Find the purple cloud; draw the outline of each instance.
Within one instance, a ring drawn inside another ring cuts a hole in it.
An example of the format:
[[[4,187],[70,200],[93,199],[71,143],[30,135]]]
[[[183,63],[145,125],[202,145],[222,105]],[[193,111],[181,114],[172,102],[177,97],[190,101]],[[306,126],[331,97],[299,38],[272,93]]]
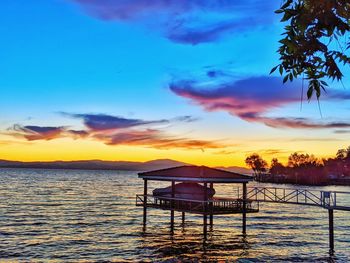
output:
[[[71,138],[75,139],[82,138],[87,138],[94,139],[108,145],[127,145],[149,147],[159,149],[169,149],[173,148],[190,149],[198,149],[203,150],[208,148],[213,149],[227,147],[218,142],[195,139],[177,136],[171,136],[164,131],[156,128],[145,128],[146,125],[155,125],[167,123],[180,122],[188,123],[198,120],[190,116],[182,116],[167,120],[146,121],[138,119],[130,119],[102,114],[80,114],[60,113],[66,116],[81,119],[87,128],[86,130],[78,130],[70,129],[66,126],[51,127],[47,126],[24,126],[17,124],[8,129],[10,135],[24,138],[28,141],[43,140],[51,140],[61,138]]]
[[[221,83],[217,84],[216,82],[203,87],[202,81],[190,80],[176,80],[170,83],[169,87],[171,91],[180,96],[185,97],[204,107],[207,111],[221,110],[225,110],[235,115],[245,118],[254,117],[262,112],[265,112],[273,108],[281,106],[285,104],[297,101],[299,98],[295,92],[298,82],[288,83],[283,87],[280,79],[276,77],[254,77],[235,81],[234,81]]]
[[[110,21],[117,21],[137,23],[153,28],[158,28],[169,39],[175,42],[194,45],[197,44],[215,41],[221,38],[227,33],[238,32],[271,24],[275,18],[273,11],[279,6],[272,2],[260,0],[186,0],[112,0],[66,0],[78,4],[91,15],[103,20]]]
[[[50,140],[62,137],[65,131],[65,127],[54,127],[32,126],[23,126],[16,124],[14,126],[9,129],[10,130],[12,135],[21,136],[22,136],[29,141],[38,140]]]
[[[254,19],[248,18],[243,19],[237,19],[230,21],[221,21],[204,26],[191,27],[184,25],[186,23],[182,23],[168,31],[166,35],[167,38],[174,42],[185,44],[197,45],[197,44],[214,42],[222,38],[230,33],[237,32],[241,32],[250,29],[254,27],[259,27],[264,24],[262,21],[254,21]]]
[[[181,116],[171,119],[152,120],[150,121],[140,119],[136,119],[126,118],[118,116],[114,116],[105,114],[78,114],[61,112],[62,115],[83,120],[84,124],[89,130],[94,132],[103,131],[113,130],[124,129],[149,125],[167,124],[173,122],[192,122],[198,120],[191,116]]]
[[[171,91],[178,95],[189,99],[196,104],[201,106],[208,111],[225,111],[246,121],[262,123],[268,126],[276,128],[295,128],[304,129],[308,128],[312,129],[331,128],[345,128],[350,127],[350,122],[313,122],[312,120],[304,118],[293,118],[271,117],[265,116],[268,112],[275,108],[281,107],[287,104],[300,101],[300,96],[294,91],[302,85],[298,82],[288,83],[283,85],[281,79],[276,77],[252,77],[244,79],[219,82],[210,82],[191,80],[176,80],[170,83],[169,87]],[[334,92],[328,95],[327,99],[349,99],[349,94],[337,92]]]
[[[68,130],[71,136],[88,137],[93,138],[108,145],[135,145],[155,148],[160,149],[181,148],[192,149],[215,148],[223,147],[222,145],[216,142],[212,142],[203,140],[197,140],[167,135],[165,132],[154,128],[145,128],[145,126],[152,126],[160,124],[166,124],[176,122],[182,122],[186,123],[196,121],[197,119],[191,116],[181,116],[170,119],[166,119],[149,121],[138,119],[130,119],[122,117],[103,114],[83,114],[61,113],[66,116],[75,118],[82,119],[87,129],[86,131],[78,131]]]
[[[88,131],[82,130],[68,130],[66,131],[71,137],[76,138],[85,138],[89,136],[90,135]]]
[[[103,114],[81,114],[61,113],[64,115],[75,118],[82,119],[86,127],[93,131],[100,131],[109,130],[122,129],[153,124],[160,124],[169,123],[169,120],[163,120],[147,121],[139,119],[130,119],[122,117]]]
[[[233,12],[239,13],[248,12],[250,11],[252,16],[256,12],[261,11],[264,9],[271,8],[271,5],[261,0],[245,0],[247,1],[239,0],[235,1],[229,0],[151,0],[117,0],[119,1],[111,0],[67,0],[79,4],[90,13],[107,20],[134,20],[146,16],[154,16],[156,14],[165,14],[173,18],[177,18],[181,15],[193,12],[203,12],[207,13],[212,12],[229,14]]]
[[[16,124],[8,129],[11,135],[18,137],[19,136],[24,138],[29,141],[42,140],[50,140],[67,137],[71,137],[75,139],[89,137],[89,132],[82,130],[69,130],[64,126],[53,127],[45,126],[36,126],[32,125],[24,126]]]

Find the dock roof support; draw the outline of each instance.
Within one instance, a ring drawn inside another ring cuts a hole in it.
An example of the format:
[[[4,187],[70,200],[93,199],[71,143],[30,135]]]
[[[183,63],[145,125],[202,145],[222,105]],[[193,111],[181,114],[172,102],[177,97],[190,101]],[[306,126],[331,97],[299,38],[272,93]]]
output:
[[[146,228],[147,220],[147,179],[144,179],[144,194],[143,201],[144,199],[143,204],[143,226],[144,230]]]
[[[242,205],[243,205],[242,210],[242,222],[243,220],[242,231],[243,235],[246,235],[246,206],[247,192],[247,188],[246,183],[243,183],[243,188]]]

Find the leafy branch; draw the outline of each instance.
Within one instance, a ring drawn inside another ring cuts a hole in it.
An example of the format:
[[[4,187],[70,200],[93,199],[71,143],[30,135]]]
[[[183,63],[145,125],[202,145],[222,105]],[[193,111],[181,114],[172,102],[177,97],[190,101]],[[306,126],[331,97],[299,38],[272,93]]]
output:
[[[310,100],[315,93],[318,100],[322,93],[328,85],[326,80],[333,80],[342,81],[343,75],[338,64],[350,65],[350,58],[346,53],[350,48],[350,42],[349,37],[345,42],[345,48],[340,44],[339,39],[347,37],[347,34],[350,30],[350,4],[349,0],[285,0],[284,4],[275,13],[283,15],[281,21],[288,23],[285,27],[283,37],[279,42],[281,44],[278,50],[280,57],[280,63],[271,70],[270,74],[278,70],[281,76],[283,76],[283,82],[292,81],[302,74],[308,82],[307,96]]]

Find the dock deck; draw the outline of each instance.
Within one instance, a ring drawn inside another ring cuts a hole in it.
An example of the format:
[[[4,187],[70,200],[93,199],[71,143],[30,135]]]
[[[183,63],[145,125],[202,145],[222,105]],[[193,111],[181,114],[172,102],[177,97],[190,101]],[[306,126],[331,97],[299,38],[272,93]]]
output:
[[[210,199],[206,201],[198,200],[184,199],[176,198],[164,197],[149,195],[136,195],[136,206],[143,206],[160,209],[167,210],[171,210],[181,212],[185,212],[206,215],[234,214],[243,213],[243,199],[223,198],[216,198]],[[251,200],[246,200],[246,213],[254,213],[259,211],[259,202]]]

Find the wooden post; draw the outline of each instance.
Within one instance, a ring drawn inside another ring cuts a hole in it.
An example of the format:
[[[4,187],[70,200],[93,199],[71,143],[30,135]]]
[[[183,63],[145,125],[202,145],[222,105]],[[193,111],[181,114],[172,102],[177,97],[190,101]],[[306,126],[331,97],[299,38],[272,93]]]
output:
[[[334,230],[333,213],[333,209],[328,209],[329,221],[329,251],[330,255],[333,255],[334,253]]]
[[[185,221],[185,212],[182,212],[182,224],[184,227]]]
[[[171,219],[170,217],[171,221],[170,223],[171,233],[175,232],[174,231],[174,200],[172,199],[171,202]],[[172,198],[176,197],[175,196],[175,183],[176,182],[172,181],[171,188],[172,192],[171,190],[171,198]]]
[[[144,199],[143,206],[143,226],[145,229],[147,222],[147,179],[144,179],[144,194],[143,201]]]
[[[213,204],[211,201],[210,206],[210,226],[212,230],[213,224]],[[212,191],[213,187],[213,183],[210,183],[210,188]]]
[[[243,183],[243,196],[242,205],[243,203],[242,212],[242,217],[243,221],[242,230],[243,235],[246,235],[246,204],[247,192],[246,183]]]
[[[207,184],[205,181],[204,185],[205,189],[204,190],[204,201],[205,201],[204,205],[203,222],[203,232],[204,240],[208,239],[207,238],[207,209],[208,211],[207,206],[208,197],[207,188]]]

